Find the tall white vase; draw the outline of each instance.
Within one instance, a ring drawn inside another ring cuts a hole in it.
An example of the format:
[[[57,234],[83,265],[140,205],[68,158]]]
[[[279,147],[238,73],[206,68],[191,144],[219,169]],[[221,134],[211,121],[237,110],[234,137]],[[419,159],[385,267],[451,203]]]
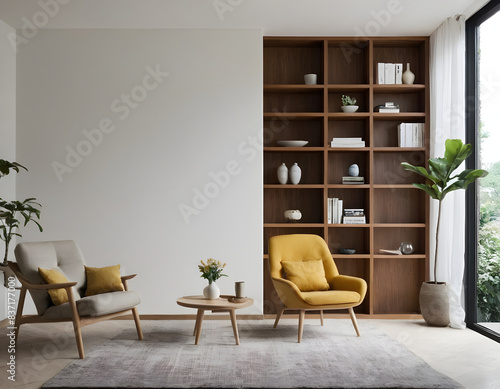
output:
[[[215,299],[219,298],[220,294],[220,290],[216,283],[214,282],[211,283],[203,289],[203,294],[205,298],[210,299]]]
[[[301,170],[297,163],[293,163],[295,164],[290,168],[289,175],[290,180],[292,184],[296,185],[300,182],[301,176]]]
[[[415,76],[413,72],[411,72],[409,63],[407,63],[407,70],[403,73],[402,78],[403,85],[404,84],[413,84],[415,79]]]
[[[288,179],[288,169],[285,164],[286,163],[283,163],[278,167],[277,172],[278,180],[280,184],[286,184]]]

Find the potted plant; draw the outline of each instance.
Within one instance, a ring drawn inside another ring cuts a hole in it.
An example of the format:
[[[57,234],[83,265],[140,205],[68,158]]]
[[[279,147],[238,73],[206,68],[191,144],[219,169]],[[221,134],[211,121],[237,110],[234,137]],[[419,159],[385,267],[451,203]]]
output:
[[[355,105],[357,101],[356,98],[350,97],[351,96],[342,95],[341,100],[342,104],[341,108],[343,112],[347,113],[351,113],[356,112],[359,107]]]
[[[227,277],[227,275],[221,273],[226,265],[227,264],[216,260],[212,258],[209,258],[206,263],[202,260],[200,265],[198,267],[201,273],[201,277],[206,279],[209,281],[209,285],[204,288],[203,292],[204,296],[208,299],[217,299],[220,295],[220,290],[216,284],[216,282],[220,277],[225,276]]]
[[[40,220],[40,209],[41,205],[35,201],[35,198],[29,198],[23,201],[8,201],[0,198],[0,239],[5,242],[5,248],[2,261],[0,263],[0,270],[4,272],[5,286],[9,277],[13,276],[13,274],[8,266],[8,257],[10,244],[14,236],[23,236],[18,231],[22,223],[24,227],[30,222],[36,223],[40,231],[44,231],[36,219]],[[4,177],[12,171],[19,172],[21,168],[27,170],[25,167],[15,162],[11,162],[0,159],[0,178]],[[22,218],[19,217],[19,213]]]
[[[414,166],[405,162],[401,163],[404,169],[418,174],[426,179],[427,183],[412,183],[416,187],[425,191],[431,198],[438,201],[438,214],[435,241],[435,256],[433,272],[434,280],[430,282],[423,282],[420,294],[420,308],[424,319],[428,325],[439,326],[447,326],[449,322],[449,302],[448,291],[446,283],[437,281],[438,250],[442,202],[448,193],[460,189],[465,189],[478,178],[486,176],[489,172],[479,169],[466,169],[453,176],[456,169],[462,164],[464,160],[472,154],[471,144],[465,144],[459,139],[447,139],[445,143],[445,153],[444,158],[435,158],[429,159],[429,170],[419,166]]]

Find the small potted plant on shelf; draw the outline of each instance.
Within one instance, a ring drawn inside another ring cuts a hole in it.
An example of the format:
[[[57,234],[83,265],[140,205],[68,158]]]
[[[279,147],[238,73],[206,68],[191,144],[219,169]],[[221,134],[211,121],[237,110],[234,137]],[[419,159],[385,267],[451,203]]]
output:
[[[472,152],[470,144],[465,144],[459,139],[448,139],[445,143],[445,153],[444,158],[435,158],[429,159],[429,170],[419,166],[414,166],[405,162],[401,163],[404,169],[418,174],[427,180],[426,184],[412,183],[416,187],[425,191],[431,198],[438,201],[438,214],[435,239],[435,257],[433,271],[434,281],[423,282],[420,292],[420,307],[422,315],[427,324],[433,326],[449,326],[449,297],[446,282],[437,282],[438,248],[442,202],[447,194],[458,189],[465,189],[478,178],[487,176],[488,172],[480,169],[466,169],[453,176],[455,171]]]
[[[359,107],[356,105],[357,99],[349,96],[343,95],[342,94],[341,101],[342,103],[341,110],[346,113],[351,113],[356,112]]]
[[[40,220],[40,209],[41,205],[35,201],[35,198],[29,198],[23,201],[8,201],[0,198],[0,239],[5,242],[5,246],[3,258],[0,264],[0,269],[4,274],[4,285],[8,285],[8,279],[14,275],[8,266],[8,259],[10,243],[15,236],[23,236],[17,232],[21,225],[25,226],[30,222],[34,222],[42,233],[43,229],[36,219]],[[11,162],[0,159],[0,178],[4,177],[12,171],[19,172],[21,168],[27,170],[25,167],[15,162]],[[18,218],[20,213],[22,216],[22,221]]]

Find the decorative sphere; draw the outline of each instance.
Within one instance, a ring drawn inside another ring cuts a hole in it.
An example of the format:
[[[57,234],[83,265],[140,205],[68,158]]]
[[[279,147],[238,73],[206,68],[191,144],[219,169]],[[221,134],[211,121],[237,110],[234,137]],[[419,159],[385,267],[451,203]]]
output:
[[[348,172],[349,176],[355,177],[359,176],[359,168],[357,164],[353,164],[349,167]]]

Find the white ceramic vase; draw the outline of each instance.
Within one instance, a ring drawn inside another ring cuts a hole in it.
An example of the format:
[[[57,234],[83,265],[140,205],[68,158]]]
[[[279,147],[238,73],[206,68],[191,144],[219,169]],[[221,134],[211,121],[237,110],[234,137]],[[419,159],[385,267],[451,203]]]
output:
[[[308,74],[304,75],[305,84],[308,85],[313,85],[317,84],[317,75],[315,74]]]
[[[407,68],[405,72],[404,72],[402,76],[402,80],[403,84],[413,84],[415,79],[415,76],[413,72],[411,72],[409,63],[407,63]]]
[[[300,182],[301,176],[301,170],[297,163],[293,163],[295,164],[290,168],[289,175],[290,182],[295,185],[296,185]]]
[[[288,169],[285,164],[286,163],[283,163],[278,167],[277,172],[278,180],[280,184],[286,184],[288,179]]]
[[[211,282],[210,284],[203,289],[203,294],[205,298],[210,299],[215,299],[219,298],[220,294],[220,290],[216,283],[215,282]]]

